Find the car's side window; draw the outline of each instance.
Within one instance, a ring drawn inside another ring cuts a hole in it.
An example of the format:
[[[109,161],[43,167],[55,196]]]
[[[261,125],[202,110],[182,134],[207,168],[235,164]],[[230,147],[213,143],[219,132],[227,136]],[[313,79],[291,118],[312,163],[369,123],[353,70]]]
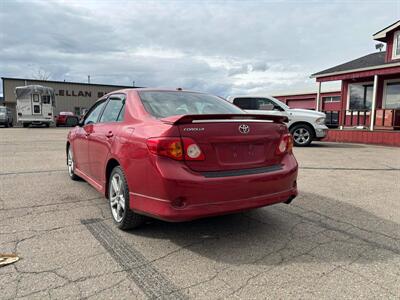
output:
[[[275,110],[275,106],[276,106],[274,102],[266,98],[258,98],[257,101],[257,109],[262,110]]]
[[[84,125],[95,123],[96,123],[101,112],[106,102],[105,99],[101,101],[99,101],[96,103],[94,105],[89,111],[86,116],[84,120]]]
[[[123,105],[121,109],[118,117],[117,120],[119,122],[124,120],[125,110],[126,104],[125,106],[125,101],[123,101]]]
[[[111,96],[106,106],[100,119],[100,122],[103,123],[121,121],[123,120],[123,115],[122,110],[124,110],[124,106],[125,100],[120,98],[121,97],[113,97]]]
[[[255,98],[235,98],[233,101],[233,103],[237,106],[242,109],[248,110],[252,110],[257,109],[257,99]]]

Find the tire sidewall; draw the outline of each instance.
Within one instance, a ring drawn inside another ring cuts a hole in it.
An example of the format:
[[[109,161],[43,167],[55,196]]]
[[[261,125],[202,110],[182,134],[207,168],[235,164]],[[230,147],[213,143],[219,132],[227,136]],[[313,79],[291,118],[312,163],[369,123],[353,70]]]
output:
[[[108,180],[107,192],[108,196],[108,200],[110,211],[113,221],[118,227],[122,227],[125,222],[126,216],[127,218],[127,213],[130,208],[129,205],[129,192],[126,178],[124,173],[121,167],[120,166],[116,166],[112,171]],[[111,184],[111,181],[113,177],[116,172],[118,174],[123,182],[122,187],[125,200],[124,214],[120,222],[116,221],[112,213],[111,202],[110,198],[111,198],[110,188]]]
[[[73,167],[72,174],[70,174],[69,170],[67,170],[68,174],[68,177],[69,175],[70,179],[75,180],[73,181],[79,180],[79,175],[78,177],[75,173],[75,162],[73,150],[71,145],[69,145],[67,149],[67,169],[68,167],[68,158],[69,152],[70,150],[72,155]]]

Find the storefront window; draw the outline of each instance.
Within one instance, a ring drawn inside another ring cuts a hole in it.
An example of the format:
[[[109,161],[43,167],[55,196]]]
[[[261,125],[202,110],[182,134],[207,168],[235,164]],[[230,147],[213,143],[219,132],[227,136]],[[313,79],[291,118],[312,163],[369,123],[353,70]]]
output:
[[[385,108],[390,109],[400,109],[400,82],[395,82],[391,83],[387,83],[385,93],[385,99],[384,104],[385,102]]]
[[[352,84],[350,85],[349,86],[349,109],[354,110],[364,110],[371,109],[373,90],[373,85],[371,84]]]

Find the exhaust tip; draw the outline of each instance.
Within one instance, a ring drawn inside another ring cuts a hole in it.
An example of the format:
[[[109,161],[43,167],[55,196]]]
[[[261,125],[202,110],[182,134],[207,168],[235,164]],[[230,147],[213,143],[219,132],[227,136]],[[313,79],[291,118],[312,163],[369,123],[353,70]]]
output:
[[[283,203],[288,204],[290,204],[296,197],[296,195],[292,195]]]
[[[177,208],[181,208],[185,207],[186,203],[186,199],[183,197],[179,197],[175,199],[171,202],[172,207]]]

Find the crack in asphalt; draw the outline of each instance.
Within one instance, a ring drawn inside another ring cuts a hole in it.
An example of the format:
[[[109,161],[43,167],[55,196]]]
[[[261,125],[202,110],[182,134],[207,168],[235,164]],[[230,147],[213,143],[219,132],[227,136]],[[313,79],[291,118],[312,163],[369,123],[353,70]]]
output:
[[[4,208],[0,209],[0,211],[18,210],[23,209],[30,209],[47,207],[56,206],[58,205],[71,204],[83,202],[86,202],[95,200],[104,199],[104,197],[94,197],[92,198],[84,199],[80,199],[76,200],[59,202],[44,204],[33,205],[27,206],[12,207],[8,208]],[[19,217],[21,216],[16,216]],[[1,201],[1,197],[0,199]]]
[[[0,176],[20,175],[29,174],[46,173],[62,172],[66,172],[66,170],[64,169],[53,169],[51,170],[34,170],[28,171],[14,172],[0,173]]]
[[[337,167],[321,167],[301,166],[298,168],[308,170],[331,170],[350,171],[400,171],[400,168],[357,168]]]
[[[338,232],[351,237],[362,241],[372,246],[379,248],[384,249],[393,253],[400,256],[400,248],[385,245],[372,240],[347,231],[333,226],[319,220],[315,220],[311,218],[289,210],[285,210],[285,212],[294,215],[303,219],[307,221],[318,225],[323,228],[333,231]],[[306,212],[311,212],[316,214],[322,217],[338,223],[345,224],[354,228],[362,232],[366,232],[370,234],[377,235],[386,238],[391,239],[397,242],[400,241],[400,239],[380,232],[374,231],[359,227],[349,222],[338,220],[312,210],[307,210],[300,207],[296,205],[292,205],[295,207]],[[279,208],[275,208],[277,209],[283,211]]]

